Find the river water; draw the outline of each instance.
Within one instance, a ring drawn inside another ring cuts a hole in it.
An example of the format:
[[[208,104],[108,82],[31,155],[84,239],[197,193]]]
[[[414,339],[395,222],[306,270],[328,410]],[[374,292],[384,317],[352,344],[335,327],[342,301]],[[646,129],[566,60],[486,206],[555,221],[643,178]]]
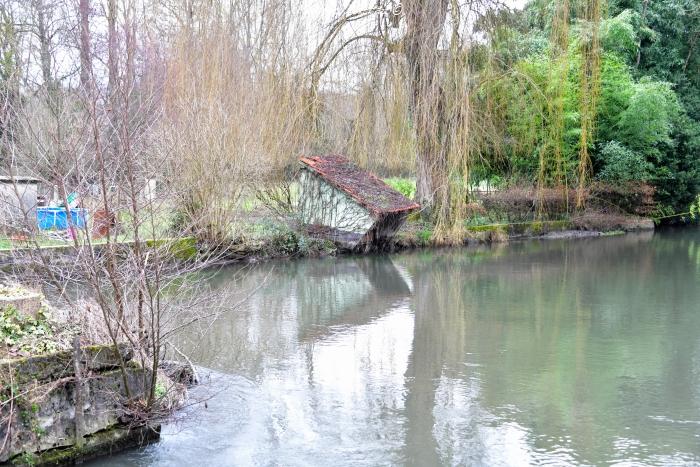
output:
[[[200,365],[214,370],[203,385],[193,390],[193,399],[202,401],[183,411],[178,421],[164,426],[162,440],[152,446],[99,461],[96,465],[338,466],[419,465],[700,465],[700,230],[688,230],[572,240],[531,241],[484,249],[428,250],[388,256],[318,259],[266,263],[246,271],[226,269],[211,280],[214,288],[258,289],[242,308],[219,318],[204,334],[201,329],[181,337],[181,345]]]

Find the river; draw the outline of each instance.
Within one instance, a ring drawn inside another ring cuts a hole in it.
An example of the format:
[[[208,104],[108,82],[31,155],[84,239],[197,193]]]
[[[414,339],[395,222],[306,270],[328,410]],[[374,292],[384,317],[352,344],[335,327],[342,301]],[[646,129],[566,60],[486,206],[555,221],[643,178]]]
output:
[[[518,242],[493,248],[426,250],[387,256],[316,259],[263,263],[251,269],[229,268],[211,278],[213,288],[248,290],[260,286],[241,309],[221,317],[204,333],[199,329],[182,336],[179,342],[198,364],[213,371],[191,395],[200,402],[182,411],[177,421],[164,425],[162,439],[158,444],[97,461],[94,465],[330,466],[435,465],[700,465],[700,230],[686,229],[612,237]]]

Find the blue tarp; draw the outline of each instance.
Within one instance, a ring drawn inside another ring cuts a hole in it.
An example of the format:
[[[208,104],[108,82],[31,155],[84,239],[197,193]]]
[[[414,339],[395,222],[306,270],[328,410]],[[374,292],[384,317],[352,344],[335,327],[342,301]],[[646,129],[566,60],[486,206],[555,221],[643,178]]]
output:
[[[86,224],[87,210],[79,208],[69,208],[70,217],[64,207],[39,207],[36,209],[37,215],[37,223],[40,230],[66,230],[70,226],[78,228],[84,228]]]

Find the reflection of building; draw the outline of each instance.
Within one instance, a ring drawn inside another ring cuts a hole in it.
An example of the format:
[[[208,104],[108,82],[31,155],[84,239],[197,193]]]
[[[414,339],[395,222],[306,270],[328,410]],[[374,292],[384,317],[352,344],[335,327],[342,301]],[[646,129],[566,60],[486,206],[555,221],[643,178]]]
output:
[[[319,339],[332,332],[332,326],[350,327],[367,324],[391,308],[397,302],[411,295],[410,284],[389,258],[380,258],[362,257],[351,261],[333,262],[316,264],[304,273],[306,280],[298,285],[297,294],[300,310],[297,318],[299,322],[299,339],[303,341]]]
[[[313,347],[316,343],[327,342],[345,331],[371,325],[405,303],[412,293],[412,280],[406,271],[395,265],[388,256],[365,256],[354,258],[305,260],[267,263],[247,271],[248,266],[238,265],[224,269],[205,279],[221,303],[241,303],[240,308],[217,319],[215,327],[206,321],[184,329],[176,345],[198,362],[206,366],[228,372],[260,371],[266,360],[272,358],[277,361],[293,359],[300,348]],[[251,297],[243,298],[257,287],[261,287]],[[180,319],[187,319],[187,315],[179,314]]]
[[[299,211],[303,222],[308,225],[311,233],[326,237],[348,248],[368,248],[379,245],[394,235],[410,212],[418,209],[419,205],[408,199],[373,175],[361,169],[343,157],[339,156],[316,156],[300,158],[303,168],[299,176],[300,187]]]
[[[39,180],[31,177],[19,176],[0,176],[0,222],[3,228],[23,225],[25,214],[31,219],[35,219],[35,210],[37,203],[38,186]]]

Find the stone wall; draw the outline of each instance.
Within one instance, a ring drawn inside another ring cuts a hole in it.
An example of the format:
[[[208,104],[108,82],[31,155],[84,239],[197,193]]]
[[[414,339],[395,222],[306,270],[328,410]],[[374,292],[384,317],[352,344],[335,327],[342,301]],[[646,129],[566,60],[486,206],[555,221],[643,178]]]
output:
[[[93,346],[82,349],[80,360],[80,387],[76,382],[73,351],[65,351],[40,356],[0,361],[0,446],[0,463],[8,462],[42,464],[44,459],[60,459],[66,460],[85,457],[87,453],[93,456],[122,444],[136,433],[141,433],[133,442],[139,442],[149,437],[157,437],[157,430],[140,428],[134,432],[124,429],[125,413],[124,408],[128,398],[125,389],[125,374],[132,400],[145,398],[150,380],[151,372],[140,367],[126,347],[120,347],[121,356],[127,363],[125,373],[120,368],[120,358],[115,348],[107,346]],[[76,416],[76,399],[82,399],[82,416]]]
[[[299,203],[299,210],[302,222],[308,225],[319,225],[362,236],[374,225],[375,221],[369,211],[361,206],[348,195],[329,184],[319,176],[306,169],[301,169],[299,177],[300,190]]]

